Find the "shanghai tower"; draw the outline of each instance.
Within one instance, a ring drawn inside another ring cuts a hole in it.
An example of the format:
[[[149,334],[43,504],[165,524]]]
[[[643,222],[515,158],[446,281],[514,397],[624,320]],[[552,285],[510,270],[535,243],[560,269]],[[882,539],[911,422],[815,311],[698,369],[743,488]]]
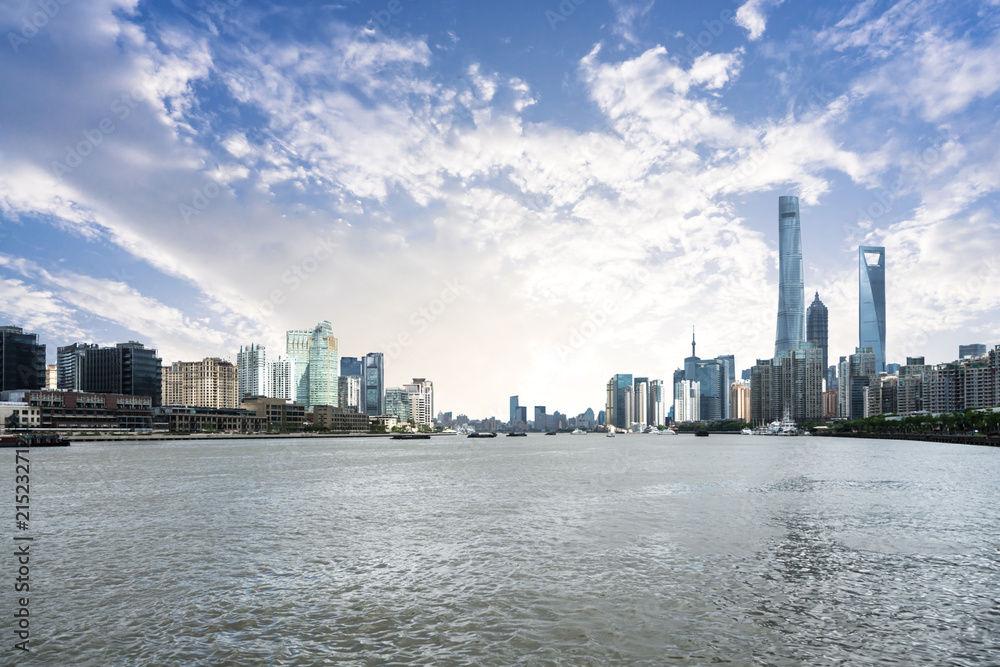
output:
[[[779,296],[775,351],[776,357],[779,350],[797,349],[801,341],[805,340],[805,316],[804,279],[799,206],[798,196],[780,196],[779,201]]]

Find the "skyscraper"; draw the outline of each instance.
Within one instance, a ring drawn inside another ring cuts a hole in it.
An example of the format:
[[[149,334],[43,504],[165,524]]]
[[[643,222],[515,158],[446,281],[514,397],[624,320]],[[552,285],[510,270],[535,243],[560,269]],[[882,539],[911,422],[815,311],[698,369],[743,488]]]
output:
[[[871,347],[876,357],[875,374],[885,372],[886,334],[885,267],[885,247],[859,246],[859,348]]]
[[[829,330],[828,315],[828,309],[819,298],[817,292],[812,303],[807,309],[806,320],[806,340],[815,342],[822,351],[822,367],[825,371],[828,367],[828,334]]]
[[[22,328],[14,326],[0,326],[0,391],[42,389],[46,383],[45,356],[45,345],[40,343],[38,334],[25,333]]]
[[[518,417],[519,397],[515,395],[510,397],[509,402],[509,420],[512,425],[516,421]]]
[[[364,373],[362,380],[362,411],[371,416],[377,416],[385,414],[384,391],[384,358],[383,353],[367,353],[362,360]]]
[[[333,334],[331,322],[323,321],[314,328],[309,345],[309,362],[308,375],[309,401],[307,405],[307,411],[318,405],[338,407],[339,370],[338,340]]]
[[[607,386],[607,424],[624,429],[629,428],[633,412],[633,394],[632,390],[633,378],[631,374],[617,374],[612,377]]]
[[[309,382],[308,378],[309,362],[309,349],[312,331],[306,330],[288,330],[286,334],[286,353],[290,362],[289,370],[291,371],[291,396],[295,402],[304,405],[309,405]]]
[[[800,341],[806,340],[804,328],[805,314],[804,291],[804,277],[801,238],[801,228],[798,197],[782,195],[779,199],[779,298],[775,348],[775,354],[780,350],[795,349]]]
[[[361,377],[363,374],[363,364],[360,359],[352,357],[341,357],[340,362],[340,376],[354,376]]]
[[[252,344],[246,347],[242,346],[237,355],[238,389],[238,401],[242,402],[246,397],[269,396],[269,374],[266,359],[266,350],[264,346]]]

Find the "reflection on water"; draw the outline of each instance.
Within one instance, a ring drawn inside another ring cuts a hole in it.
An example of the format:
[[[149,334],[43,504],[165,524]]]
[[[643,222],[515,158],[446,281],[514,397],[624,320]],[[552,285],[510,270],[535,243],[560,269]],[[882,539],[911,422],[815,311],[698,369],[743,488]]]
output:
[[[375,664],[732,664],[736,665],[989,664],[1000,657],[1000,520],[996,509],[999,450],[923,443],[717,437],[711,441],[636,435],[617,438],[565,436],[470,442],[453,437],[414,442],[368,439],[178,442],[139,445],[79,444],[67,449],[32,452],[32,654],[18,664],[316,664],[325,660]],[[14,610],[13,593],[6,592],[3,609]]]

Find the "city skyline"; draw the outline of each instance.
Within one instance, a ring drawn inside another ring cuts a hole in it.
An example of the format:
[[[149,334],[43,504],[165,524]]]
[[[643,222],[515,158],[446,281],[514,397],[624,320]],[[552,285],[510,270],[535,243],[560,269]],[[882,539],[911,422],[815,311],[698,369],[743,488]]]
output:
[[[892,262],[886,295],[886,363],[923,355],[929,364],[952,361],[959,343],[997,341],[1000,322],[998,210],[1000,129],[992,122],[1000,81],[1000,19],[971,3],[884,6],[864,1],[833,9],[782,3],[584,3],[567,16],[535,3],[455,6],[433,3],[389,13],[385,3],[288,8],[249,1],[191,12],[176,3],[63,3],[43,26],[25,32],[23,20],[39,7],[15,3],[0,9],[6,39],[0,85],[19,94],[0,98],[0,235],[0,318],[41,335],[53,364],[57,348],[86,340],[104,346],[135,339],[158,351],[165,364],[216,357],[235,362],[239,347],[255,343],[283,356],[286,331],[328,319],[344,354],[384,353],[386,388],[426,374],[435,381],[435,403],[457,414],[506,416],[508,395],[532,396],[569,414],[601,406],[606,379],[624,370],[666,380],[686,354],[689,326],[697,323],[702,349],[734,354],[739,372],[773,352],[779,239],[772,212],[776,195],[800,199],[804,288],[819,293],[829,312],[829,362],[858,348],[858,247],[882,247]]]

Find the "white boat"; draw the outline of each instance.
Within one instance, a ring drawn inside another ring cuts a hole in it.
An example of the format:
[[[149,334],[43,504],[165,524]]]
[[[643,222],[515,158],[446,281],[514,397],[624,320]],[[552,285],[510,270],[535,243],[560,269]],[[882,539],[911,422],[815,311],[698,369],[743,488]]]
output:
[[[668,428],[661,431],[661,434],[666,435],[676,435],[676,431],[673,430]]]
[[[606,432],[606,437],[615,437],[615,430],[613,427],[609,427],[607,434]]]
[[[751,435],[753,434],[753,430],[749,428],[745,428],[741,430],[741,434],[744,435]]]
[[[570,434],[575,435],[586,434],[586,431],[576,428]]]

